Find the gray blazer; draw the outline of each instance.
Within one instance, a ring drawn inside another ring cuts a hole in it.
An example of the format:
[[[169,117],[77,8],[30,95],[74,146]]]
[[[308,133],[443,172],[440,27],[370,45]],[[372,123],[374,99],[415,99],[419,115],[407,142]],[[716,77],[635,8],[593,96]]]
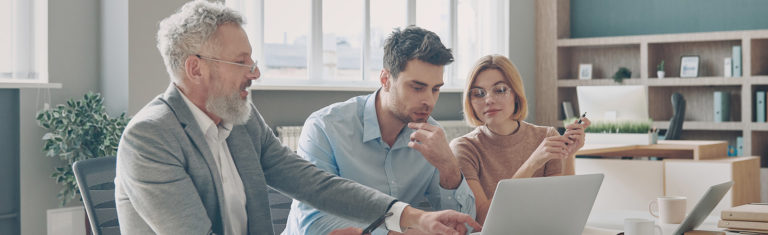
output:
[[[165,93],[155,98],[134,116],[123,133],[118,150],[115,194],[121,234],[223,234],[222,219],[223,192],[220,176],[211,152],[200,129],[178,90],[171,84]],[[321,210],[361,222],[371,222],[384,213],[395,198],[361,185],[325,172],[297,156],[294,152],[280,143],[253,105],[252,115],[246,124],[235,126],[226,141],[245,188],[248,234],[273,234],[267,194],[267,185]]]

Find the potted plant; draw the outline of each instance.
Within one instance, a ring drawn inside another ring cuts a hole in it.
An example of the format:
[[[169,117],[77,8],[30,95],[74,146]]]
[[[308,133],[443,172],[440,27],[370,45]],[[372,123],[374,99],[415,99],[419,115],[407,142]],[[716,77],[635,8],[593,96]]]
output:
[[[631,76],[631,72],[628,68],[624,67],[620,67],[618,71],[613,75],[613,80],[618,83],[622,83],[623,81],[623,79],[629,79]]]
[[[115,156],[121,134],[128,121],[123,112],[118,118],[110,118],[104,109],[103,100],[100,94],[90,92],[85,94],[82,100],[68,100],[65,105],[59,105],[53,109],[45,110],[39,113],[36,118],[40,126],[47,130],[42,139],[44,140],[43,150],[48,157],[54,157],[63,161],[65,165],[54,169],[51,177],[63,186],[58,195],[62,206],[72,199],[76,198],[79,192],[72,170],[72,164],[77,161],[106,156]]]
[[[651,128],[652,124],[652,120],[644,120],[630,121],[631,120],[620,121],[604,121],[594,120],[591,124],[585,131],[585,144],[611,144],[634,145],[642,145],[655,144],[657,141],[656,132]],[[565,125],[572,123],[574,119],[564,121]]]
[[[62,206],[66,205],[69,201],[78,197],[79,191],[72,168],[74,162],[88,159],[115,155],[121,135],[128,121],[124,113],[115,118],[111,118],[104,109],[103,100],[100,94],[88,92],[81,101],[72,99],[52,109],[44,110],[38,113],[36,117],[38,124],[47,131],[42,138],[44,142],[42,149],[48,157],[57,158],[62,161],[63,165],[54,169],[51,175],[62,187],[57,196]],[[48,211],[48,224],[63,224],[77,226],[73,220],[78,220],[78,216],[85,222],[84,211],[81,205],[79,210],[75,208],[52,209]],[[60,219],[66,222],[58,221]]]
[[[664,65],[665,61],[664,60],[660,60],[662,61],[657,65],[657,76],[660,80],[661,79],[665,77]]]

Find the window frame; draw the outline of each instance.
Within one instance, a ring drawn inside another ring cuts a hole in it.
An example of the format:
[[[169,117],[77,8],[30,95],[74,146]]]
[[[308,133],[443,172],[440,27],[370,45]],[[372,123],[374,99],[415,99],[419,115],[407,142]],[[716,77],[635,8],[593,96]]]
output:
[[[372,81],[369,77],[371,45],[371,16],[370,12],[371,0],[362,0],[363,12],[361,52],[360,80],[350,81],[323,80],[322,74],[323,64],[323,31],[322,0],[307,0],[309,4],[310,21],[307,46],[307,80],[292,80],[276,81],[263,78],[255,81],[251,89],[256,90],[317,90],[340,91],[369,91],[377,89],[380,85],[378,81]],[[227,0],[227,5],[241,11],[249,23],[243,26],[247,31],[252,32],[251,42],[255,56],[260,61],[266,61],[263,53],[264,43],[264,0]],[[494,43],[499,43],[503,51],[502,55],[509,56],[509,3],[505,0],[493,0],[500,6],[497,11],[505,22],[496,26],[506,38]],[[456,53],[458,46],[458,0],[447,0],[449,4],[449,38],[442,41],[448,41],[446,47],[451,48]],[[455,62],[446,67],[444,75],[445,85],[440,91],[447,92],[462,92],[466,78],[458,72],[458,66],[452,66]],[[417,12],[416,5],[416,0],[399,0],[406,2],[406,25],[416,25]],[[463,61],[469,63],[473,62]]]
[[[17,35],[11,41],[11,51],[9,56],[11,57],[11,71],[0,71],[1,72],[9,72],[12,74],[10,78],[0,78],[3,87],[16,87],[12,84],[46,84],[49,82],[48,67],[48,0],[36,0],[32,1],[24,0],[10,0],[13,11],[12,17],[16,20],[23,18],[29,19],[33,22],[13,22],[10,31],[10,35]],[[30,73],[34,73],[37,78],[22,78],[15,75],[18,69],[17,63],[20,57],[31,57]],[[28,47],[19,47],[16,41],[31,41],[32,41]],[[31,54],[23,56],[17,54],[22,53],[28,53],[33,50]],[[17,85],[20,87],[26,87],[26,85]],[[20,16],[16,14],[30,14]]]

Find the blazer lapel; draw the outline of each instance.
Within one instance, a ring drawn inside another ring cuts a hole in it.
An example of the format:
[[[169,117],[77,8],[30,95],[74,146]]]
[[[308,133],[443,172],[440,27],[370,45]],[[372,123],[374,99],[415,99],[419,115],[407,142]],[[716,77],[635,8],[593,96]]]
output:
[[[224,203],[223,189],[221,187],[222,183],[217,164],[212,154],[211,149],[204,137],[204,135],[189,108],[183,99],[182,95],[172,82],[165,93],[163,98],[181,123],[188,137],[201,155],[206,163],[211,173],[214,183],[213,187],[216,191],[220,213],[223,213]]]
[[[232,131],[227,139],[227,143],[239,174],[244,186],[246,197],[246,206],[249,234],[258,233],[258,228],[271,228],[271,223],[266,223],[271,221],[271,215],[268,202],[266,183],[260,161],[260,156],[253,144],[253,139],[248,133],[247,128],[243,125],[233,126]]]

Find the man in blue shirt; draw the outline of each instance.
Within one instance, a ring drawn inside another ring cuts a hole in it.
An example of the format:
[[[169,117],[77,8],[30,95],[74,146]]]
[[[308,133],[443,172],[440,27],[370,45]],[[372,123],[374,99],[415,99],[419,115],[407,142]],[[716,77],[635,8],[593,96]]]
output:
[[[298,154],[320,168],[345,178],[353,180],[400,199],[392,208],[403,209],[411,204],[428,200],[433,209],[452,209],[474,216],[475,212],[473,195],[459,169],[457,161],[450,149],[443,130],[430,115],[438,99],[440,87],[444,84],[443,79],[444,66],[454,60],[451,51],[443,46],[437,34],[411,25],[403,30],[396,29],[386,41],[384,48],[384,66],[380,75],[381,88],[372,94],[355,97],[349,100],[331,105],[315,112],[306,120],[299,141]],[[365,225],[322,212],[302,202],[294,200],[291,209],[284,234],[326,234],[335,229],[346,227],[364,227]],[[378,229],[372,234],[386,234],[388,229],[392,234],[402,232],[398,226],[389,224],[393,219],[387,221],[385,228]],[[419,232],[408,229],[407,234]]]

